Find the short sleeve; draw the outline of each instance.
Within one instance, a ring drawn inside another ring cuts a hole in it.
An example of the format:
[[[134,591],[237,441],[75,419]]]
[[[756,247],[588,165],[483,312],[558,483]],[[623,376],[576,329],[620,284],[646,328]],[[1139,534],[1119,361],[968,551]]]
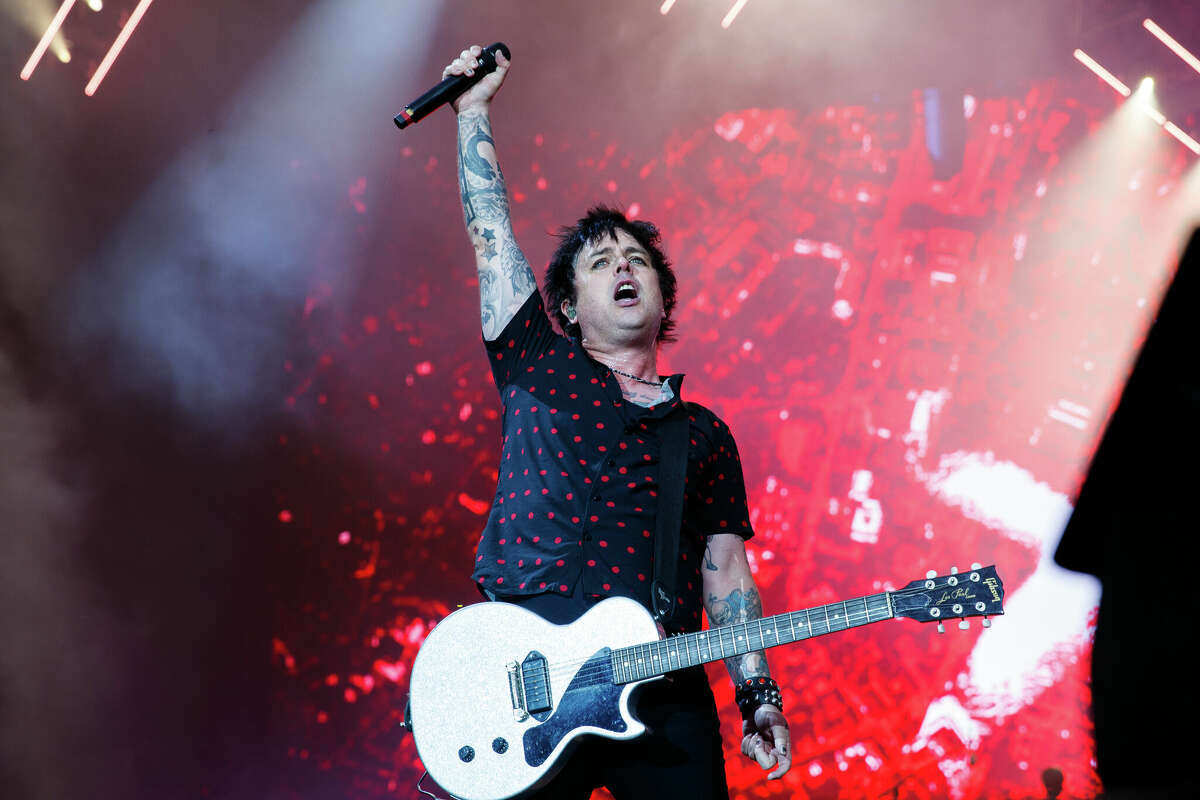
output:
[[[527,369],[530,363],[551,349],[564,338],[555,332],[546,316],[543,299],[540,292],[534,290],[496,339],[484,342],[495,382],[499,389],[503,389],[521,369]]]
[[[745,539],[751,538],[754,534],[749,518],[749,510],[741,462],[733,435],[726,424],[713,416],[708,433],[712,447],[710,459],[703,469],[699,491],[701,498],[694,520],[696,530],[703,535],[711,535],[721,533],[734,533]]]

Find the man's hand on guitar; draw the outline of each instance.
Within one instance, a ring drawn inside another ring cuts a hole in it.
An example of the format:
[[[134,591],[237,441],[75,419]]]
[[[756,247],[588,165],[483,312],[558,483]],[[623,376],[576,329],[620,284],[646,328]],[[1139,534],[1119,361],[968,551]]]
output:
[[[780,778],[790,770],[792,755],[790,745],[790,736],[787,720],[779,709],[769,704],[763,704],[756,709],[752,720],[743,720],[743,738],[741,748],[743,755],[757,762],[764,770],[776,767],[767,777],[772,780]]]

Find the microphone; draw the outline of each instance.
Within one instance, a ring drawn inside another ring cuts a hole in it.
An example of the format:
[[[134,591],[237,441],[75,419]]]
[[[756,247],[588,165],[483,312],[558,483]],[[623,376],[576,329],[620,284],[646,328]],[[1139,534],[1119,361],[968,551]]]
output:
[[[474,75],[450,75],[404,108],[394,119],[396,126],[402,129],[421,120],[441,105],[455,100],[485,76],[497,69],[496,52],[502,52],[507,60],[511,58],[510,52],[505,44],[497,42],[485,48],[477,58],[479,64],[474,70]]]

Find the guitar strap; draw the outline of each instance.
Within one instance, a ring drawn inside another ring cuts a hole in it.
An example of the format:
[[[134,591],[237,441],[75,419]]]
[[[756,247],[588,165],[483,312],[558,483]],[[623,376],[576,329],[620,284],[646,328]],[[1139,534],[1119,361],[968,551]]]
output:
[[[675,615],[678,606],[675,602],[688,446],[689,418],[690,413],[686,402],[682,403],[664,418],[661,429],[661,468],[655,538],[655,550],[651,597],[654,619],[665,627]]]

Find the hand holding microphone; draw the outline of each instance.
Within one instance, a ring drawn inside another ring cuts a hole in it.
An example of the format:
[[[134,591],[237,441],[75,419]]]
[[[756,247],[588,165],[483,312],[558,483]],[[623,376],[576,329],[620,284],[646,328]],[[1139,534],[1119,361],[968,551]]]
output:
[[[503,43],[495,43],[486,48],[473,46],[465,50],[443,70],[443,81],[405,107],[403,111],[394,118],[395,124],[401,129],[418,121],[446,102],[450,102],[457,113],[487,104],[500,88],[510,65],[510,52]]]

